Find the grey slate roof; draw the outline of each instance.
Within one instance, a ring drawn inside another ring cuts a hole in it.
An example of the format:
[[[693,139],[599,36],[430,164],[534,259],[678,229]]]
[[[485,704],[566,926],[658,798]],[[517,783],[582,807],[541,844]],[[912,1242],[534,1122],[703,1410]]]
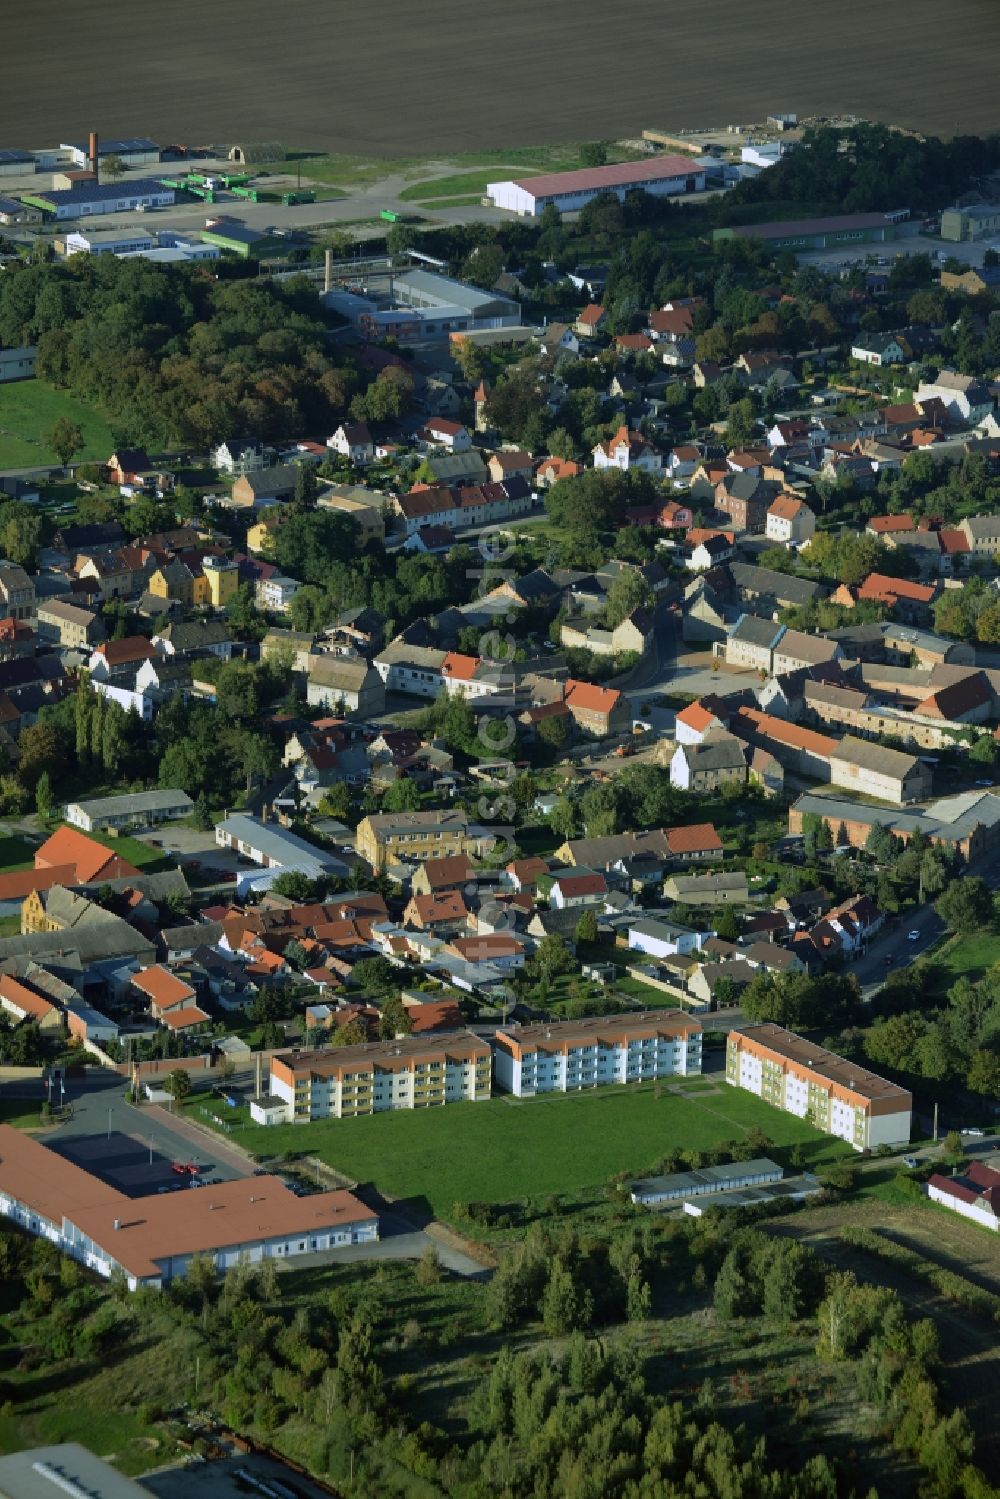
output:
[[[751,564],[734,561],[729,564],[730,575],[739,590],[773,596],[778,601],[793,606],[801,606],[825,595],[827,589],[820,583]]]
[[[784,632],[784,626],[751,614],[742,615],[731,633],[730,639],[765,649],[773,648]]]

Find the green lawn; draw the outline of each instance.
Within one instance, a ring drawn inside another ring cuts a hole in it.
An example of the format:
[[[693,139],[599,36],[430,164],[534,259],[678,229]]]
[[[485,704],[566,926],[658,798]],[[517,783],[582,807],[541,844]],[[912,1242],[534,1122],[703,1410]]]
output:
[[[473,202],[484,196],[488,184],[496,179],[496,168],[486,168],[474,171],[456,174],[414,184],[402,190],[399,195],[402,200],[422,202],[451,198],[457,195],[471,195]]]
[[[34,847],[26,841],[16,836],[0,836],[0,872],[7,873],[34,867]]]
[[[84,451],[74,456],[76,461],[107,459],[115,445],[110,428],[98,412],[66,393],[56,390],[39,379],[0,385],[0,467],[30,467],[60,461],[47,442],[47,435],[58,418],[65,416],[82,426],[85,442]]]
[[[596,1188],[617,1172],[647,1173],[672,1148],[707,1149],[757,1128],[778,1146],[804,1145],[809,1168],[851,1152],[847,1146],[820,1134],[806,1123],[720,1081],[719,1093],[657,1097],[653,1087],[603,1089],[596,1092],[523,1101],[499,1097],[480,1104],[457,1104],[424,1112],[399,1111],[353,1120],[265,1128],[247,1123],[247,1112],[223,1110],[201,1100],[195,1107],[204,1123],[214,1111],[226,1116],[236,1140],[259,1155],[292,1153],[315,1154],[349,1178],[371,1183],[397,1198],[425,1199],[439,1217],[450,1218],[454,1202],[501,1202],[553,1193],[575,1194]]]
[[[40,1125],[40,1111],[43,1100],[40,1090],[38,1098],[33,1100],[21,1097],[0,1097],[0,1122],[22,1129],[34,1129]]]
[[[933,971],[936,988],[945,993],[959,977],[966,977],[973,981],[980,979],[987,970],[1000,962],[1000,932],[985,931],[974,935],[952,938],[924,961]]]

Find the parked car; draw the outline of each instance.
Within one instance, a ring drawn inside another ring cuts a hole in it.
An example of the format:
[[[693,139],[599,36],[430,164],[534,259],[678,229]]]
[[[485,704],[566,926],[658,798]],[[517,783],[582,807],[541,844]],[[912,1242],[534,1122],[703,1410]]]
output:
[[[917,1157],[912,1155],[907,1155],[903,1157],[903,1165],[910,1169],[914,1169],[918,1167],[919,1161]]]

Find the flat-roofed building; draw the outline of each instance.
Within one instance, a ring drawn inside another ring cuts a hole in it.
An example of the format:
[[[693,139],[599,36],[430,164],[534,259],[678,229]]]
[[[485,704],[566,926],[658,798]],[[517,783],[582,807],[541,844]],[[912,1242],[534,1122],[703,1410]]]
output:
[[[107,1279],[120,1270],[131,1290],[143,1285],[156,1288],[185,1275],[194,1256],[209,1256],[220,1271],[239,1263],[304,1256],[378,1238],[379,1216],[347,1191],[322,1192],[299,1198],[274,1175],[214,1183],[199,1191],[131,1198],[12,1126],[0,1125],[0,1214],[36,1236],[47,1238],[65,1253]]]
[[[88,832],[146,825],[184,817],[191,814],[195,805],[190,797],[181,789],[165,789],[92,799],[68,804],[66,810],[67,822]]]
[[[730,1032],[727,1044],[726,1079],[729,1084],[743,1088],[773,1106],[810,1121],[817,1129],[847,1141],[856,1151],[869,1151],[881,1145],[907,1144],[910,1138],[912,1097],[905,1089],[778,1025],[769,1023]]]
[[[552,1091],[568,1092],[606,1085],[638,1083],[666,1076],[701,1074],[702,1026],[681,1011],[660,1011],[636,1015],[586,1018],[580,1020],[524,1026],[498,1032],[495,1038],[495,1068],[498,1083],[517,1098]]]
[[[698,1196],[714,1195],[729,1190],[779,1182],[784,1175],[782,1167],[769,1158],[756,1158],[749,1161],[712,1166],[634,1181],[630,1191],[631,1200],[638,1205],[650,1206],[684,1200]]]
[[[285,1103],[287,1122],[307,1122],[327,1118],[347,1118],[391,1110],[424,1108],[464,1101],[485,1101],[491,1094],[492,1053],[488,1044],[471,1032],[460,1031],[436,1035],[409,1036],[387,1041],[315,1051],[300,1051],[276,1055],[271,1060],[269,1092]]]

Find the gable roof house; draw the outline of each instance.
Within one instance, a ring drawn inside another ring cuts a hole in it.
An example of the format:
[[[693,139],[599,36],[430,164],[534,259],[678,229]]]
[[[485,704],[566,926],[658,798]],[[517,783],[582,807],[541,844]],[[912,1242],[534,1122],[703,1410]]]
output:
[[[623,424],[607,442],[598,443],[592,451],[593,467],[598,470],[615,468],[625,471],[634,469],[656,475],[660,474],[662,467],[662,456],[641,433],[631,431]]]

